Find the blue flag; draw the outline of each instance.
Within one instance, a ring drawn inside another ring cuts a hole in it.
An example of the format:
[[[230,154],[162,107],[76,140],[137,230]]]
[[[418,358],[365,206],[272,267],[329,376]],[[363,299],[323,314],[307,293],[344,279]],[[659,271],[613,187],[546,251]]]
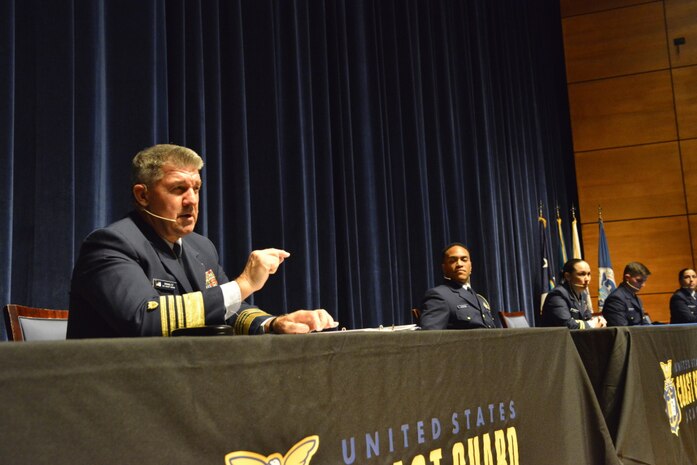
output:
[[[553,269],[553,266],[550,260],[550,255],[546,229],[547,223],[546,219],[541,214],[538,218],[539,224],[539,231],[542,257],[541,258],[541,275],[540,279],[541,287],[540,312],[541,312],[546,296],[555,286],[555,281]]]
[[[559,242],[558,251],[558,261],[559,259],[558,267],[558,271],[560,274],[560,282],[563,277],[563,272],[562,272],[564,265],[568,260],[567,255],[564,236],[562,225],[562,220],[559,214],[558,207],[557,209],[557,229]]]
[[[603,224],[602,218],[599,218],[599,244],[598,259],[599,281],[599,288],[598,307],[602,310],[604,302],[608,295],[616,288],[616,284],[613,271],[608,247]]]

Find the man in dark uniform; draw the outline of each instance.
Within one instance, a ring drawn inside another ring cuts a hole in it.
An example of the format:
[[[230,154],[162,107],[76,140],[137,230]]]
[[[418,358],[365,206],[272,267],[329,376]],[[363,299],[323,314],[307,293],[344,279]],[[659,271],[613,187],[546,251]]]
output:
[[[194,232],[197,217],[203,160],[193,151],[184,147],[162,144],[140,151],[132,161],[132,190],[136,209],[123,219],[89,235],[83,243],[72,275],[67,338],[129,337],[134,336],[169,336],[174,329],[227,323],[233,325],[237,334],[299,333],[328,328],[337,325],[325,310],[302,310],[276,317],[245,303],[244,299],[261,288],[290,253],[277,249],[268,249],[251,252],[243,272],[231,282],[218,262],[218,254],[210,240]]]
[[[606,320],[608,326],[623,326],[646,325],[651,323],[644,311],[642,301],[636,294],[644,287],[650,273],[646,266],[638,262],[631,262],[626,265],[623,275],[623,281],[605,300],[602,312]]]
[[[587,301],[588,295],[587,291],[591,280],[591,271],[588,263],[580,259],[571,259],[565,263],[563,270],[563,282],[548,293],[543,304],[541,326],[553,327],[558,326],[565,326],[571,329],[583,329],[604,327],[606,323],[604,318],[600,316],[593,317]]]
[[[444,277],[444,283],[427,291],[420,306],[420,316],[419,323],[422,329],[460,329],[491,328],[500,327],[500,323],[493,315],[489,304],[485,298],[474,291],[470,284],[470,277],[472,270],[472,264],[468,250],[463,244],[454,243],[447,246],[443,251],[442,269]]]
[[[694,269],[686,268],[679,271],[679,281],[681,288],[675,291],[670,300],[670,323],[697,323],[697,300],[695,291],[697,287],[697,274]]]

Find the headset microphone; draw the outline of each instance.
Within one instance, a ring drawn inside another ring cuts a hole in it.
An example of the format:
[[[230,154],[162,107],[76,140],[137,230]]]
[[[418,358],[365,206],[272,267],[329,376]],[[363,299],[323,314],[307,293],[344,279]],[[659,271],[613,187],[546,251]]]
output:
[[[160,216],[155,214],[144,208],[142,208],[142,210],[151,216],[165,221],[176,223],[178,221],[175,219],[171,219]]]

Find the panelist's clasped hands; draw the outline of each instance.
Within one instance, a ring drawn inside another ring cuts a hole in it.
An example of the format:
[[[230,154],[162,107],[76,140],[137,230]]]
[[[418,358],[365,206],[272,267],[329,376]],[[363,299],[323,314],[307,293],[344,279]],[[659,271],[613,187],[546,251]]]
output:
[[[607,322],[603,316],[601,315],[597,315],[599,316],[594,316],[591,320],[591,326],[594,328],[603,328],[607,327]]]

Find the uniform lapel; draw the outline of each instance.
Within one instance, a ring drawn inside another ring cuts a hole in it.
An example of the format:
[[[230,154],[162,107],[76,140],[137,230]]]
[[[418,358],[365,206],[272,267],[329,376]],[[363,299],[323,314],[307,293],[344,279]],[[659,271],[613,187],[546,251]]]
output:
[[[457,291],[458,295],[459,295],[468,303],[475,308],[480,309],[480,305],[476,295],[473,290],[467,290],[463,287],[460,287]]]
[[[157,254],[165,270],[175,277],[183,293],[193,292],[193,289],[182,263],[178,260],[173,251],[166,241],[157,235],[153,228],[144,221],[137,212],[132,211],[129,215],[136,225],[147,239]]]
[[[182,265],[172,251],[164,250],[160,247],[155,247],[159,257],[165,269],[175,277],[184,293],[192,292],[193,290],[192,286]],[[168,249],[170,248],[165,245]]]
[[[194,290],[200,291],[206,288],[205,279],[205,266],[200,259],[198,251],[194,249],[189,242],[183,241],[185,244],[183,248],[184,253],[182,259],[185,269],[185,271]]]
[[[639,313],[641,318],[643,318],[644,314],[642,303],[637,293],[632,292],[630,289],[626,289],[628,296],[629,306],[634,306],[635,310]]]

